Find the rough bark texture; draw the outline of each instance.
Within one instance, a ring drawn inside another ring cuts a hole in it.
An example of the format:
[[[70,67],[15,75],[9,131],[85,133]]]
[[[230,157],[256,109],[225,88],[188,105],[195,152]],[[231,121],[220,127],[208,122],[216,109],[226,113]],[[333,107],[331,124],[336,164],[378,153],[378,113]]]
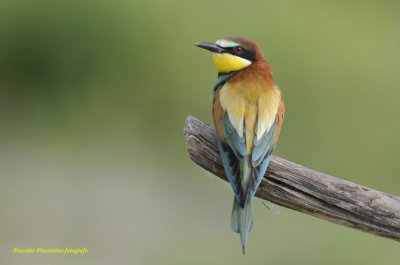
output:
[[[380,236],[400,241],[400,198],[392,195],[368,188],[309,169],[276,156],[272,156],[268,169],[255,196],[289,208],[315,216],[322,219]],[[217,143],[217,137],[215,129],[193,117],[188,115],[184,131],[186,139],[187,148],[191,159],[202,168],[227,181],[221,161]]]

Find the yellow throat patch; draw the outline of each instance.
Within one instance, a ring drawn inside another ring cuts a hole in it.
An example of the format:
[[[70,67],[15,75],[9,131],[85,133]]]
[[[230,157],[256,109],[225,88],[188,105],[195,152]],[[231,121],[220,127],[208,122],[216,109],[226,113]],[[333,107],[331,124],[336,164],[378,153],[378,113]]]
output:
[[[218,73],[228,73],[233,71],[237,71],[246,67],[250,65],[252,61],[227,53],[221,53],[223,54],[217,53],[213,53],[213,60],[217,69]]]

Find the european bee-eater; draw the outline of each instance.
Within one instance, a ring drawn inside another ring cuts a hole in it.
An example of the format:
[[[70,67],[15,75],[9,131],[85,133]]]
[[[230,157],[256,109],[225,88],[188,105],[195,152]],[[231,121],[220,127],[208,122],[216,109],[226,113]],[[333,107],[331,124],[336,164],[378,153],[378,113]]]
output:
[[[231,36],[219,40],[214,43],[208,42],[202,42],[195,45],[213,52],[212,57],[218,72],[218,78],[213,90],[213,101],[212,112],[215,128],[217,132],[219,148],[225,172],[234,192],[234,200],[231,219],[231,227],[233,231],[240,233],[243,253],[244,254],[248,235],[253,225],[253,209],[252,200],[266,171],[270,160],[271,154],[275,148],[280,132],[284,117],[285,107],[280,89],[274,83],[271,68],[265,59],[261,50],[256,43],[243,37]]]

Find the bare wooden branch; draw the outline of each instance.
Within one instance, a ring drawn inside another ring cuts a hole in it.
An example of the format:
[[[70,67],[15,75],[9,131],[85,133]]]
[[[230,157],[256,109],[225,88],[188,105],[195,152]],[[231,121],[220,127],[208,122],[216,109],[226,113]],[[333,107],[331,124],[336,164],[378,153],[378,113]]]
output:
[[[262,181],[256,195],[258,197],[288,208],[315,216],[322,219],[380,236],[400,241],[400,197],[395,196],[368,188],[312,170],[278,157],[272,156],[267,172]],[[186,120],[185,132],[187,148],[191,159],[197,164],[206,170],[227,181],[219,154],[215,129],[193,117],[188,116]]]

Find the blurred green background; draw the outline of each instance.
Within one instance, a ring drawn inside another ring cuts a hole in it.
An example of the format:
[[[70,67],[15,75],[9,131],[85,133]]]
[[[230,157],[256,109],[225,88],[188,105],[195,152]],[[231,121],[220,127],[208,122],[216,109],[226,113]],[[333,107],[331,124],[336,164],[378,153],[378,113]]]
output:
[[[400,195],[399,141],[400,51],[400,5],[398,1],[298,1],[294,0],[254,1],[114,1],[0,0],[0,258],[1,264],[328,264],[398,264],[400,245],[396,242],[359,232],[280,207],[280,215],[267,210],[257,198],[255,204],[255,227],[249,237],[246,257],[242,257],[239,236],[230,231],[229,223],[233,196],[230,187],[193,164],[188,158],[183,133],[185,116],[192,115],[211,124],[211,92],[217,75],[210,54],[192,44],[201,41],[214,41],[226,35],[243,35],[258,42],[275,73],[275,80],[282,89],[286,103],[286,116],[276,154],[311,168],[391,194]],[[85,246],[90,251],[84,256],[12,254],[12,248],[81,248]]]

